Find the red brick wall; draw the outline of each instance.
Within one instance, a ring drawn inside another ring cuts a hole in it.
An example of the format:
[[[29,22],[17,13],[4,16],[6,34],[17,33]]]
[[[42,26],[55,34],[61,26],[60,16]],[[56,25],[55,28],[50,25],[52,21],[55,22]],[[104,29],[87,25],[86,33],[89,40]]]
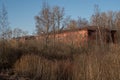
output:
[[[79,44],[83,44],[87,41],[88,35],[88,31],[86,30],[80,30],[76,31],[73,31],[61,33],[55,35],[55,36],[57,39],[66,43],[72,43],[77,44],[75,43]]]

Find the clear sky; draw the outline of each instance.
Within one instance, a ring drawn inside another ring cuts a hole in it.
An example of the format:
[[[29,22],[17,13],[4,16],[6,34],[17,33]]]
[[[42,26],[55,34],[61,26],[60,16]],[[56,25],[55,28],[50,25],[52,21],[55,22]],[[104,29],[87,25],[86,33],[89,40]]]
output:
[[[42,5],[42,4],[45,0],[4,0],[0,0],[0,9],[3,2],[4,3],[6,7],[8,12],[8,16],[11,28],[15,28],[17,27],[24,30],[29,31],[27,32],[31,33],[35,31],[35,21],[34,16],[35,16],[40,12]],[[119,11],[120,9],[120,0],[46,0],[48,3],[50,6],[54,6],[59,5],[57,6],[64,7],[65,9],[65,14],[69,16],[70,15],[73,19],[77,19],[78,16],[80,16],[80,17],[89,19],[90,17],[94,12],[94,6],[95,4],[99,5],[100,10],[103,11]]]

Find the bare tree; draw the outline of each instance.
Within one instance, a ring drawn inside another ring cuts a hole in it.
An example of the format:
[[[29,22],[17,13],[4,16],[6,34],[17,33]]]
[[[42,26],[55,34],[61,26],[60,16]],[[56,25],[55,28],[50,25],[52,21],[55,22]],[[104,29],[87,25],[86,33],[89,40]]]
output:
[[[94,8],[94,13],[91,17],[91,25],[98,26],[99,26],[100,20],[100,13],[98,5],[95,5]]]
[[[55,6],[54,8],[53,6],[53,10],[52,14],[54,15],[54,19],[55,21],[54,22],[55,26],[57,29],[55,30],[59,31],[61,28],[62,23],[63,25],[64,15],[64,8],[61,8],[57,6]]]
[[[107,24],[108,22],[108,26],[111,30],[112,29],[116,27],[115,25],[115,21],[116,15],[115,17],[116,13],[112,11],[109,11],[107,15],[108,15],[108,20]]]
[[[36,26],[37,30],[36,28],[38,34],[45,33],[46,35],[49,31],[50,33],[51,22],[50,24],[51,16],[50,7],[46,4],[44,4],[42,9],[39,15],[35,17],[36,21]]]
[[[99,12],[98,6],[95,6],[95,12],[92,16],[91,19],[91,25],[93,25],[97,26],[97,27],[99,31],[100,43],[101,41],[101,44],[103,39],[107,39],[107,37],[105,37],[106,34],[107,33],[100,30],[101,26],[103,28],[108,28],[109,30],[113,29],[117,29],[117,28],[119,25],[120,16],[118,12],[109,11],[107,12]],[[111,34],[112,33],[109,33],[109,37],[110,41],[112,41]]]
[[[26,36],[28,32],[26,31],[21,30],[23,29],[15,28],[12,32],[13,37],[16,38],[24,36]]]
[[[49,34],[51,33],[54,34],[54,41],[55,39],[55,34],[62,30],[63,30],[63,29],[65,26],[64,9],[65,8],[61,8],[57,6],[56,6],[52,8],[47,4],[45,2],[43,5],[42,11],[41,9],[40,14],[35,17],[36,21],[36,26],[37,34],[40,35],[40,34],[44,35],[44,39],[45,39],[47,45],[47,43],[49,38]]]
[[[101,22],[100,26],[106,28],[104,27],[108,27],[107,21],[108,23],[108,17],[106,13],[104,12],[100,14],[100,18],[101,16],[100,21]]]
[[[63,19],[60,31],[68,29],[68,25],[69,25],[72,19],[71,20],[71,16],[68,16]]]
[[[118,42],[120,39],[120,31],[119,33],[120,27],[120,11],[115,13],[117,14],[114,16],[116,16],[115,20],[115,24],[116,28],[118,30],[117,34],[118,32],[117,36]]]
[[[91,25],[102,27],[108,28],[112,29],[110,28],[115,28],[116,27],[115,24],[116,16],[116,12],[111,11],[107,12],[100,12],[98,7],[96,4],[95,9],[95,11],[93,15],[91,17]]]
[[[0,64],[5,65],[3,64],[7,64],[7,55],[6,57],[7,53],[6,55],[7,51],[7,46],[8,46],[7,42],[8,40],[11,36],[11,32],[8,20],[8,14],[6,9],[4,5],[3,3],[2,8],[0,12],[0,47],[1,45],[0,50]]]
[[[96,43],[97,45],[99,41],[102,46],[103,41],[102,40],[102,33],[100,29],[101,26],[102,28],[101,23],[102,23],[101,20],[102,20],[100,15],[100,13],[101,15],[100,10],[98,5],[95,5],[94,8],[94,13],[91,17],[91,25],[92,25],[96,26],[98,30],[98,34],[97,33],[96,31]],[[98,35],[100,36],[98,38],[97,34]]]
[[[78,28],[77,23],[77,21],[75,20],[70,20],[69,24],[67,26],[68,29],[74,29]]]
[[[70,19],[69,17],[69,20],[67,22],[67,29],[74,29],[78,28],[87,27],[89,24],[88,20],[87,20],[84,18],[78,17],[78,20]]]
[[[85,27],[89,25],[88,19],[87,21],[85,18],[78,17],[77,26],[80,27]]]
[[[37,30],[36,28],[38,34],[52,32],[54,28],[56,31],[60,31],[58,30],[62,29],[64,21],[64,8],[59,8],[61,7],[56,6],[52,8],[50,8],[50,6],[46,4],[44,4],[42,9],[40,13],[40,14],[35,17],[36,21],[36,26]]]
[[[115,21],[115,25],[119,30],[120,28],[120,11],[118,12],[117,12],[115,16],[116,16]]]
[[[4,40],[10,38],[11,31],[10,28],[8,20],[8,14],[6,9],[3,3],[2,9],[0,15],[0,38]]]

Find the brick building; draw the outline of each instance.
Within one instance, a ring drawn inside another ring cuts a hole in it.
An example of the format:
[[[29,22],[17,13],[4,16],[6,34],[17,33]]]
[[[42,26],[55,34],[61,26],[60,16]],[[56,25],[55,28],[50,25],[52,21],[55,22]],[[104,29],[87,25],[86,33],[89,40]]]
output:
[[[64,30],[57,32],[53,34],[53,33],[44,34],[37,36],[26,36],[18,38],[15,38],[19,40],[19,41],[23,41],[23,42],[27,40],[34,40],[32,39],[38,40],[42,39],[46,37],[50,39],[54,39],[58,41],[64,42],[65,43],[80,44],[85,44],[89,42],[91,42],[95,44],[97,43],[98,45],[100,42],[105,43],[116,43],[117,41],[117,30],[111,29],[100,27],[93,26],[89,26],[87,27],[81,28],[70,30]]]

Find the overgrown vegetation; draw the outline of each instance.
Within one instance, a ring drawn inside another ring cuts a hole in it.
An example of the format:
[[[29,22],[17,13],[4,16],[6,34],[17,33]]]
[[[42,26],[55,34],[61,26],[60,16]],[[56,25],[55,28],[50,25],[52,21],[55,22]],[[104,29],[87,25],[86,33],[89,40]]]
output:
[[[105,46],[104,49],[100,49],[102,48],[98,46],[79,47],[74,47],[71,54],[71,47],[69,47],[69,45],[62,44],[60,43],[55,43],[57,44],[53,45],[57,47],[53,47],[52,45],[47,46],[47,49],[45,44],[35,41],[31,40],[23,44],[23,43],[18,42],[14,41],[8,42],[6,44],[5,50],[6,48],[7,52],[3,54],[2,52],[1,56],[2,55],[0,59],[1,59],[0,63],[1,71],[5,70],[7,69],[8,71],[12,69],[12,75],[16,75],[16,77],[25,77],[30,79],[31,80],[75,80],[107,80],[119,80],[120,78],[120,69],[119,71],[120,63],[120,56],[119,52],[120,50],[120,46],[118,45],[113,45]],[[60,44],[61,46],[61,47],[59,46]]]
[[[85,19],[83,19],[79,18],[78,21],[74,20],[69,20],[68,18],[64,18],[64,9],[59,7],[50,8],[48,5],[44,5],[40,15],[36,16],[36,22],[37,34],[41,35],[45,34],[44,39],[43,41],[42,39],[36,40],[27,40],[23,42],[13,38],[13,37],[17,38],[21,36],[23,36],[20,29],[16,29],[13,31],[14,33],[12,38],[9,38],[11,32],[7,32],[9,26],[8,25],[6,12],[3,8],[3,15],[2,13],[3,19],[4,20],[0,19],[0,28],[3,28],[3,32],[1,33],[0,42],[0,73],[7,72],[9,72],[9,75],[12,76],[17,79],[23,77],[28,79],[29,80],[120,80],[120,53],[119,36],[117,36],[118,40],[117,44],[105,44],[97,45],[89,43],[88,45],[84,46],[78,45],[80,46],[70,43],[65,43],[60,41],[55,38],[55,34],[65,29],[73,29],[90,25],[94,25],[98,27],[104,27],[115,28],[120,26],[119,21],[120,23],[120,12],[115,13],[113,12],[103,13],[99,13],[97,6],[96,9],[95,14],[91,17],[91,21],[90,23]],[[49,33],[50,33],[54,34],[53,38],[49,40]],[[1,23],[1,21],[3,22],[5,23]],[[0,76],[1,78],[1,73]]]

